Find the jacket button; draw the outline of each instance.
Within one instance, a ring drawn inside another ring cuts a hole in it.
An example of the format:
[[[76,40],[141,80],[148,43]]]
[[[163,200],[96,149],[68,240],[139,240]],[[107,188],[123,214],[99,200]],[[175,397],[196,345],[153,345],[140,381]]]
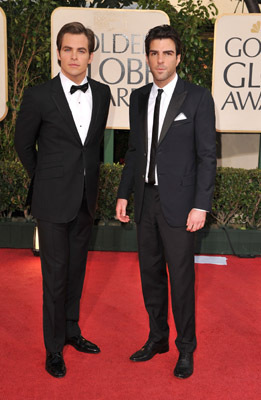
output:
[[[147,153],[144,153],[145,158],[147,155]]]
[[[145,175],[142,175],[143,180],[145,177]]]

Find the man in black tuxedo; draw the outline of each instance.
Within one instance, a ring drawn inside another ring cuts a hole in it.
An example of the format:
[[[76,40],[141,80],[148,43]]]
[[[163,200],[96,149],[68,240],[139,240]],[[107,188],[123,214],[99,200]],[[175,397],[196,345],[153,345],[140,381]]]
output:
[[[94,47],[94,33],[77,21],[63,26],[57,35],[57,55],[61,71],[59,75],[44,84],[26,90],[17,121],[15,136],[15,146],[19,156],[31,179],[30,195],[32,215],[37,218],[40,244],[40,252],[43,280],[43,325],[45,346],[47,351],[46,369],[53,377],[61,377],[65,375],[66,369],[63,358],[63,346],[69,343],[79,351],[87,353],[100,353],[98,346],[83,338],[78,324],[80,301],[85,273],[89,240],[95,212],[98,184],[100,157],[100,146],[104,133],[110,102],[110,90],[108,86],[86,77],[87,67],[92,62]]]
[[[179,78],[176,71],[181,55],[181,44],[177,32],[167,24],[151,29],[145,38],[146,59],[153,77],[154,82],[134,91],[130,100],[130,126],[131,132],[128,151],[119,189],[116,209],[117,217],[121,222],[128,222],[130,217],[126,214],[127,200],[134,189],[135,221],[137,225],[138,247],[142,287],[145,305],[149,317],[150,331],[148,340],[142,348],[131,356],[132,361],[146,361],[152,358],[155,354],[167,352],[169,348],[168,303],[168,279],[166,269],[167,262],[171,288],[172,306],[177,332],[176,345],[180,354],[173,374],[178,378],[188,378],[193,372],[193,353],[196,347],[195,322],[194,269],[194,232],[204,226],[207,211],[211,210],[211,201],[214,185],[216,165],[216,141],[214,106],[211,95],[206,89],[189,83]]]

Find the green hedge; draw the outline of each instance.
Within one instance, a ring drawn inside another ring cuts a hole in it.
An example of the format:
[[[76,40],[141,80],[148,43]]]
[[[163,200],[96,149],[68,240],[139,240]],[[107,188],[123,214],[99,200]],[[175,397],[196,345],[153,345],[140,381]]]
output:
[[[119,184],[123,167],[123,166],[117,163],[117,164],[101,164],[99,191],[97,208],[96,213],[96,218],[99,220],[107,221],[115,219],[115,212],[116,198]],[[132,220],[134,216],[133,195],[129,202],[128,208],[127,210]]]
[[[251,170],[228,168],[217,168],[216,183],[213,202],[213,210],[208,216],[208,225],[215,224],[225,226],[231,226],[243,228],[261,228],[261,169]],[[24,205],[26,198],[29,181],[25,172],[20,163],[15,161],[5,161],[0,163],[0,214],[2,218],[11,217],[14,211],[24,212]],[[109,221],[115,219],[115,207],[117,191],[123,166],[118,164],[106,164],[101,166],[99,194],[96,216],[98,220],[105,221]],[[129,214],[133,220],[133,197],[129,202]]]
[[[212,218],[220,225],[239,225],[240,227],[253,228],[261,228],[261,169],[250,170],[231,168],[218,168],[217,172],[215,189],[212,210]]]
[[[0,214],[1,218],[6,218],[11,217],[13,212],[17,211],[24,212],[24,206],[26,199],[30,180],[29,179],[26,172],[21,165],[22,164],[18,161],[5,160],[0,162]]]

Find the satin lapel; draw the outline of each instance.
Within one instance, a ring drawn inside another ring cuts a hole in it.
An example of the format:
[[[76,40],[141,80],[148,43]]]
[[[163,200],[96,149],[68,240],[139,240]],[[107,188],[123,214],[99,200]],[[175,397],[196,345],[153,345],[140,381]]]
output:
[[[148,126],[147,122],[148,108],[148,104],[150,92],[152,85],[152,84],[145,88],[147,89],[140,95],[139,100],[139,113],[141,124],[142,129],[144,136],[144,146],[146,153],[148,150]]]
[[[95,131],[94,127],[96,126],[96,122],[100,112],[100,106],[101,102],[100,98],[100,94],[99,92],[90,78],[88,78],[88,81],[90,85],[92,92],[92,98],[93,102],[92,107],[92,114],[89,128],[86,139],[84,145],[86,145],[90,140]]]
[[[77,140],[81,143],[81,140],[76,127],[74,121],[71,111],[65,96],[61,83],[59,75],[58,75],[53,79],[52,92],[52,97],[58,109],[62,116],[65,121],[66,126],[68,126],[70,130],[75,136]]]
[[[184,83],[179,77],[178,80],[176,87],[174,91],[168,108],[166,114],[163,124],[158,144],[162,143],[161,142],[164,138],[170,126],[179,113],[179,111],[187,95],[187,91],[184,91]]]

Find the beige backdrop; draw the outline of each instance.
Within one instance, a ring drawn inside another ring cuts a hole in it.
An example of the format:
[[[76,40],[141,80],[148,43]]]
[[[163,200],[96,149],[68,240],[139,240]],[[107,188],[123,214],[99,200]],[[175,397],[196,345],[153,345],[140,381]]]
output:
[[[89,76],[101,82],[109,84],[112,92],[112,98],[109,115],[107,123],[107,128],[129,129],[129,97],[132,90],[152,81],[152,77],[148,70],[145,60],[144,43],[144,37],[149,29],[157,25],[168,24],[169,20],[168,15],[161,11],[142,10],[97,9],[60,7],[53,12],[51,20],[51,33],[52,57],[51,61],[53,77],[59,72],[56,53],[56,37],[59,30],[64,24],[69,22],[78,21],[82,23],[93,30],[96,36],[96,48],[93,61],[88,72]]]
[[[6,19],[4,11],[0,7],[0,122],[6,115],[8,110],[6,104],[8,97],[8,85],[7,81],[8,77],[7,70],[7,46],[6,23]]]
[[[245,132],[247,133],[220,133],[220,152],[218,160],[218,166],[253,169],[258,167],[258,162],[260,142],[260,134],[252,134],[248,132],[261,132],[261,100],[260,93],[261,81],[260,77],[261,61],[261,15],[257,14],[245,14],[243,15],[231,15],[235,23],[232,23],[229,15],[221,16],[217,23],[220,33],[223,38],[220,42],[221,46],[215,54],[213,73],[213,94],[215,98],[217,115],[217,129],[221,131]],[[225,38],[230,36],[234,39],[227,44],[227,52],[235,56],[240,54],[240,57],[232,57],[224,53],[224,46]],[[240,88],[233,88],[228,85],[224,84],[224,71],[227,66],[229,66],[225,74],[229,83],[235,86],[245,86]],[[234,110],[236,105],[239,110]],[[220,109],[226,104],[223,110]]]
[[[217,130],[223,132],[261,132],[261,81],[260,77],[261,65],[261,15],[257,14],[246,14],[242,15],[232,14],[230,15],[224,15],[218,18],[215,25],[213,70],[212,91],[216,106]]]

